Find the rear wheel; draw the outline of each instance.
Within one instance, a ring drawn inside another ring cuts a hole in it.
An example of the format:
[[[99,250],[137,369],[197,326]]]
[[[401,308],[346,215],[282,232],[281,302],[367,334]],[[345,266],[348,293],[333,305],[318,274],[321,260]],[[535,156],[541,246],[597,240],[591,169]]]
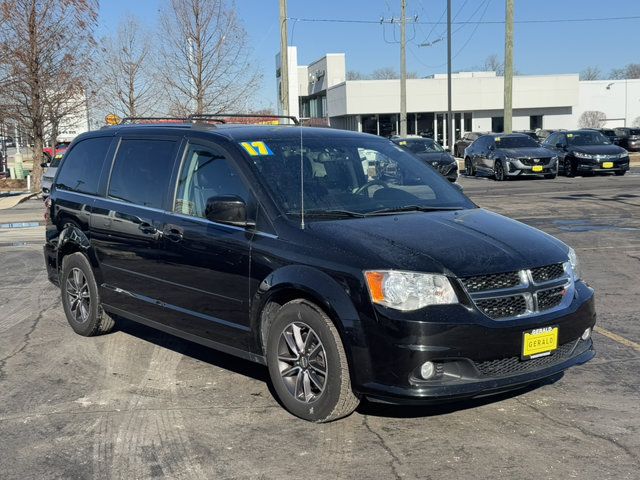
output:
[[[338,331],[329,318],[318,306],[305,300],[300,299],[289,302],[280,308],[268,326],[267,334],[266,357],[272,383],[280,401],[289,412],[305,420],[316,422],[328,422],[348,415],[353,412],[359,403],[359,399],[352,391],[347,359]]]
[[[92,336],[110,332],[114,325],[114,320],[101,309],[97,286],[93,272],[88,260],[82,253],[74,253],[64,257],[62,264],[61,284],[62,303],[68,322],[75,332],[84,336]]]

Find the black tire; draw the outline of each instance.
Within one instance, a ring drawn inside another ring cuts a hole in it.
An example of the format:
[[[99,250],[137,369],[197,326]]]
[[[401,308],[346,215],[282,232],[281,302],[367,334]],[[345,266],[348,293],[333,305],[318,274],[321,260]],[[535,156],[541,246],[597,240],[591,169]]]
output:
[[[557,175],[558,174],[547,174],[543,176],[545,177],[543,178],[548,179],[555,179]]]
[[[60,282],[63,307],[68,321],[73,330],[81,336],[93,336],[107,333],[112,330],[115,322],[101,307],[96,283],[91,266],[86,256],[81,253],[73,253],[63,258]]]
[[[497,181],[505,181],[507,178],[505,174],[503,165],[501,161],[497,159],[494,163],[494,179]]]
[[[619,170],[614,172],[616,176],[624,176],[626,173],[626,171],[624,170]]]
[[[465,174],[468,176],[474,176],[476,175],[476,171],[473,165],[471,160],[468,156],[465,160]]]
[[[576,171],[574,163],[569,159],[565,158],[563,162],[564,168],[564,175],[567,177],[572,178],[570,177],[575,177],[576,173]]]
[[[282,405],[292,414],[305,420],[320,423],[332,421],[347,416],[357,408],[360,400],[352,391],[347,358],[337,329],[325,312],[314,304],[306,300],[300,299],[288,302],[279,309],[272,320],[263,327],[268,329],[266,335],[266,357],[272,384]],[[294,334],[286,335],[294,330],[299,327],[297,341]],[[284,377],[283,372],[292,372]],[[297,348],[301,342],[304,348]],[[297,354],[301,349],[305,353]],[[324,370],[325,374],[317,373]]]

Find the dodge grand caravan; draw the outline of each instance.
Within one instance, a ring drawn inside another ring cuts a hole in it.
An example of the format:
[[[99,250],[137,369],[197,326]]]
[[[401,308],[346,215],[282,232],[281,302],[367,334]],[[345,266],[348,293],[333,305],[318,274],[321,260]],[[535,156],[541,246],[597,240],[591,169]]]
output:
[[[481,396],[519,388],[554,375],[594,357],[591,335],[596,319],[593,291],[581,278],[575,251],[560,241],[536,229],[478,207],[434,170],[389,140],[366,134],[329,129],[288,126],[214,125],[188,122],[169,125],[125,125],[83,134],[72,143],[63,160],[46,203],[48,222],[44,251],[49,280],[60,286],[64,311],[73,330],[83,336],[107,333],[121,316],[267,366],[277,397],[290,412],[309,421],[330,421],[350,414],[363,397],[382,402],[420,404]],[[403,175],[382,177],[378,163],[394,162]]]

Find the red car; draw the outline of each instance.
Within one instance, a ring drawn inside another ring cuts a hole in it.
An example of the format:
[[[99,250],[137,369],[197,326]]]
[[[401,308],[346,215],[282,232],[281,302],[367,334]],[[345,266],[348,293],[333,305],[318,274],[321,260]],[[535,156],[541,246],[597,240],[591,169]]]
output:
[[[71,142],[69,141],[65,141],[63,142],[57,142],[55,146],[55,155],[62,153],[67,149]],[[53,147],[47,147],[43,149],[43,153],[46,158],[46,163],[50,163],[52,158],[54,157],[53,151]]]

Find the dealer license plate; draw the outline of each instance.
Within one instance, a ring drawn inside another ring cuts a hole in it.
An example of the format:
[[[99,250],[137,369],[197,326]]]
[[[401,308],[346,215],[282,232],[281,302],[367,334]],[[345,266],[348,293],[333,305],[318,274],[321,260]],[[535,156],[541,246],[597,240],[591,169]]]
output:
[[[525,359],[535,358],[541,356],[549,355],[553,351],[557,349],[558,339],[558,327],[544,327],[542,328],[534,329],[523,333],[523,340],[522,357]]]
[[[603,162],[602,167],[605,168],[613,168],[613,162]]]
[[[542,172],[543,170],[543,166],[537,165],[535,166],[533,166],[532,169],[533,172]]]

